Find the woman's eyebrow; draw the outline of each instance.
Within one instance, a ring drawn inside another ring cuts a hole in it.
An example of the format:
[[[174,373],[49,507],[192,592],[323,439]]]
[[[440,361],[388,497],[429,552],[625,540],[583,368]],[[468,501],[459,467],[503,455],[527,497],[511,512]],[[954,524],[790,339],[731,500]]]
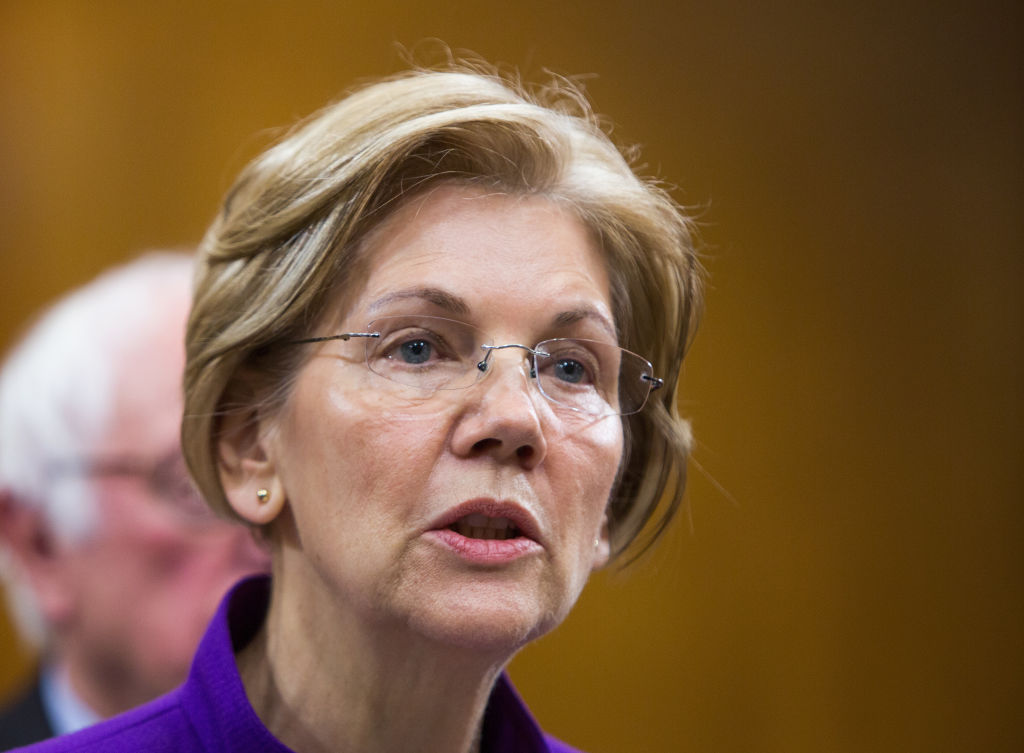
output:
[[[613,325],[605,316],[596,309],[588,306],[582,306],[577,308],[561,312],[556,315],[553,320],[555,327],[566,327],[581,321],[592,321],[596,323],[612,337],[617,339],[617,334]]]
[[[426,287],[422,288],[414,288],[390,293],[372,302],[368,308],[369,313],[375,312],[396,301],[411,299],[420,299],[432,304],[452,314],[468,315],[471,309],[463,298],[438,288]]]
[[[470,307],[462,297],[436,287],[421,287],[391,292],[373,301],[368,307],[368,313],[375,313],[397,301],[416,299],[425,301],[451,314],[466,316],[470,314]],[[582,321],[592,321],[614,338],[618,337],[615,328],[605,315],[592,306],[583,305],[557,313],[552,320],[555,328],[564,328]]]

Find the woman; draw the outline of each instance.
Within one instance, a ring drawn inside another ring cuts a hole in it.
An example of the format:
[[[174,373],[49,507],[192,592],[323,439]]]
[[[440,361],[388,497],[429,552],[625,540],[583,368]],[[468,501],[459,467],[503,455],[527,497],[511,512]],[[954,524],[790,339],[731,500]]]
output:
[[[660,189],[638,178],[600,129],[579,91],[563,81],[533,95],[489,72],[460,68],[415,72],[373,85],[318,113],[243,170],[205,239],[189,334],[183,443],[195,480],[214,509],[257,528],[272,548],[273,579],[244,582],[229,596],[204,639],[188,682],[175,693],[76,739],[75,750],[567,751],[572,749],[540,732],[502,673],[514,653],[564,619],[594,569],[648,544],[664,527],[681,499],[690,433],[674,407],[678,372],[699,304],[701,280],[686,218]]]

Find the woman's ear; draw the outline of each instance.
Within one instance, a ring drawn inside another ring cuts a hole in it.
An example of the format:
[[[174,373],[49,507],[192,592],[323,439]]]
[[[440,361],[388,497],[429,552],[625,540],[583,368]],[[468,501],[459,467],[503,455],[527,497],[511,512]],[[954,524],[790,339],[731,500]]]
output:
[[[592,563],[592,572],[601,569],[607,565],[610,560],[610,534],[607,513],[605,513],[600,530],[594,541],[594,555]]]
[[[227,499],[234,511],[247,522],[264,527],[278,517],[287,500],[285,491],[277,472],[273,447],[274,426],[272,422],[262,419],[254,408],[245,412],[230,413],[222,419],[217,440],[219,475]]]

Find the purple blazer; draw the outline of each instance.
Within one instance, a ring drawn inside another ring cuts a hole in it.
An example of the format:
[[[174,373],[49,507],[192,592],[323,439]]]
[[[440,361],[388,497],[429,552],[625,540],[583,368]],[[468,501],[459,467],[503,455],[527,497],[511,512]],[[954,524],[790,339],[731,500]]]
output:
[[[269,599],[269,578],[264,576],[243,580],[225,597],[200,644],[187,680],[177,689],[149,703],[87,729],[20,749],[26,753],[194,753],[293,753],[267,730],[249,703],[234,660],[235,649],[248,643],[263,622]],[[485,711],[481,749],[486,753],[580,753],[542,732],[504,674],[495,685]]]

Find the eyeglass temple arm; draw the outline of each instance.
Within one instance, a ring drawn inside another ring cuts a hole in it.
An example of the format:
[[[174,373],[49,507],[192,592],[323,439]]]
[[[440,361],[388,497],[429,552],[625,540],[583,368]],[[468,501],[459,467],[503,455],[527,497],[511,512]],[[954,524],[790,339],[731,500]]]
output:
[[[651,383],[651,391],[658,390],[664,386],[664,380],[660,378],[654,377],[645,374],[641,374],[641,380],[647,381]]]
[[[353,337],[364,338],[379,338],[381,333],[345,333],[327,336],[323,336],[307,338],[294,341],[290,344],[306,344],[336,340],[341,340],[346,341]]]

